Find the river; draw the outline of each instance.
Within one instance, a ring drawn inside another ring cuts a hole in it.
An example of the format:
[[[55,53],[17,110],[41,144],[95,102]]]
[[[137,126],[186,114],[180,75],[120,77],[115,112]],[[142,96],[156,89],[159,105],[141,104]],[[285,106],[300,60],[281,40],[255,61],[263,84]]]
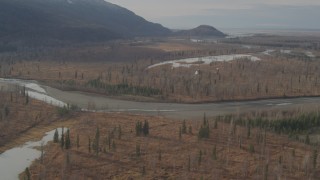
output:
[[[320,101],[320,97],[307,97],[297,98],[273,99],[250,101],[228,102],[197,104],[162,103],[148,102],[139,102],[123,100],[113,99],[103,95],[71,91],[64,91],[50,87],[41,85],[36,81],[12,79],[0,79],[0,86],[9,85],[14,85],[25,86],[28,92],[32,97],[57,106],[62,106],[66,104],[72,104],[76,105],[84,110],[87,110],[89,104],[94,105],[96,111],[105,112],[127,112],[139,114],[156,115],[161,115],[169,118],[180,119],[197,119],[202,118],[205,112],[208,117],[212,116],[223,115],[233,113],[241,113],[251,111],[258,111],[258,112],[275,109],[280,110],[300,109],[302,108],[317,107]]]

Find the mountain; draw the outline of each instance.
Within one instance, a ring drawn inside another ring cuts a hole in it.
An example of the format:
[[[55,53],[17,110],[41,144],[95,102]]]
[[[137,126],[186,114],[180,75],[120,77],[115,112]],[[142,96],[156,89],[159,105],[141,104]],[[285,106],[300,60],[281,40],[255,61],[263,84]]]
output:
[[[103,41],[122,38],[127,38],[139,36],[162,36],[170,34],[171,31],[159,24],[152,23],[147,21],[141,17],[126,9],[103,0],[0,0],[0,40],[5,41],[36,41],[89,42]]]
[[[227,35],[222,32],[211,26],[205,25],[201,25],[193,29],[189,30],[184,30],[178,31],[174,33],[177,36],[195,36],[199,37],[203,36],[209,37],[207,36],[218,37],[224,37]]]

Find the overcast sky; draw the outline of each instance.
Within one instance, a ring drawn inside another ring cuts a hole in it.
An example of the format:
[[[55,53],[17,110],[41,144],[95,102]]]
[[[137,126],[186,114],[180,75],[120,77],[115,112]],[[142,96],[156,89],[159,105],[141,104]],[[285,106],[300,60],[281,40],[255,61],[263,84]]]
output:
[[[275,28],[294,29],[298,28],[309,29],[320,29],[320,0],[106,0],[112,3],[122,6],[132,11],[150,21],[161,23],[165,26],[171,28],[190,28],[202,24],[206,24],[221,28]]]

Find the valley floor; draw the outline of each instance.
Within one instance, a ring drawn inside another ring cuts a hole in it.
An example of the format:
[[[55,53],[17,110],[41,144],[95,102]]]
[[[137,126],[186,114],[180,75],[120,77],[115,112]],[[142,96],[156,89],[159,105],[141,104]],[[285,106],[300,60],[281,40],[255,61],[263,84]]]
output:
[[[52,143],[46,147],[46,152],[42,163],[38,160],[34,162],[30,168],[32,179],[44,178],[49,179],[202,179],[272,179],[276,178],[293,179],[316,179],[320,174],[320,165],[313,166],[313,147],[291,140],[286,137],[257,129],[252,129],[249,138],[247,134],[247,129],[239,126],[234,129],[229,123],[218,122],[216,128],[213,120],[208,120],[210,127],[210,139],[198,139],[198,130],[202,125],[202,121],[186,121],[187,132],[180,137],[179,132],[183,126],[183,121],[172,120],[161,117],[116,113],[80,113],[66,121],[75,122],[69,124],[71,141],[71,149],[62,149],[59,143]],[[137,121],[143,122],[146,120],[150,123],[149,136],[137,136],[135,130]],[[97,128],[99,128],[99,143],[98,154],[94,147],[93,142],[95,142]],[[79,140],[79,147],[77,147],[77,136]],[[92,145],[89,147],[89,140]]]

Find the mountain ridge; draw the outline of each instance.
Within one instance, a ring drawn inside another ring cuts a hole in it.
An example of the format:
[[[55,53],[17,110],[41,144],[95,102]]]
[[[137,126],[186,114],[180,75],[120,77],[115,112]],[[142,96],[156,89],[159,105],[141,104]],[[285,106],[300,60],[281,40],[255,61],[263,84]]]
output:
[[[124,39],[136,37],[187,36],[214,36],[223,37],[226,35],[211,26],[203,25],[193,29],[174,32],[158,23],[153,23],[146,20],[142,17],[127,9],[103,0],[0,0],[0,42],[14,42],[20,44],[37,44],[41,45],[60,42],[65,43],[100,42],[119,39]]]
[[[13,0],[1,0],[0,3],[0,32],[0,39],[17,40],[26,39],[55,39],[65,41],[77,42],[88,41],[103,41],[121,38],[128,38],[138,36],[162,36],[170,34],[171,31],[159,24],[153,23],[148,21],[129,10],[111,3],[101,0]]]
[[[186,30],[180,30],[173,33],[177,36],[198,36],[202,37],[206,36],[217,37],[224,37],[227,35],[222,32],[218,30],[212,26],[206,25],[201,25],[197,27],[192,29]]]

